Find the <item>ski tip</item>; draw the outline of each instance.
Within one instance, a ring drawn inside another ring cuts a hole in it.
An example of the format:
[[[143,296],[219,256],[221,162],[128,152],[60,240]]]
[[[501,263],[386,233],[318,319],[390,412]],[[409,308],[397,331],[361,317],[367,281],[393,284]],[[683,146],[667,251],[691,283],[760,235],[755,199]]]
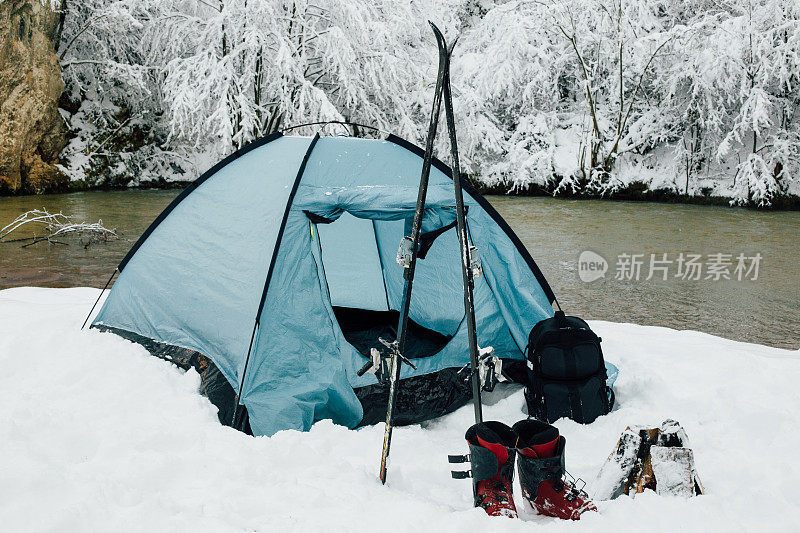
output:
[[[460,35],[459,33],[453,40],[448,49],[448,53],[451,54],[456,46],[457,42],[459,41]]]
[[[440,41],[441,43],[445,43],[445,39],[443,34],[439,28],[432,21],[428,20],[428,22],[432,29],[436,37],[437,41]],[[446,49],[446,46],[443,47]]]

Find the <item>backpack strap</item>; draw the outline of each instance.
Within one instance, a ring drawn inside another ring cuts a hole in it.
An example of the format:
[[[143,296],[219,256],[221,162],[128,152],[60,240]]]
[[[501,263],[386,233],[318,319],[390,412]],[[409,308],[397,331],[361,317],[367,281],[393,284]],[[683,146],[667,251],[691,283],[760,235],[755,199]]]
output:
[[[564,328],[568,327],[568,325],[565,314],[562,310],[559,309],[559,310],[555,312],[554,317],[558,323],[558,324],[560,328]]]
[[[570,383],[566,384],[569,394],[570,409],[572,414],[572,419],[585,424],[582,405],[580,399],[580,395],[579,388],[577,383]]]

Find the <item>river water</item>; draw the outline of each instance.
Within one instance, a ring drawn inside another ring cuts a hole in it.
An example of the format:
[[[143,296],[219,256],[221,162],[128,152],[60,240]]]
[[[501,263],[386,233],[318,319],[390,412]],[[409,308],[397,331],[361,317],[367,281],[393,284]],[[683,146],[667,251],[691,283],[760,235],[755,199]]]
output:
[[[717,207],[651,203],[494,196],[488,197],[533,255],[566,312],[587,318],[698,330],[732,339],[794,349],[800,348],[800,212],[765,212]],[[0,289],[17,286],[102,286],[132,244],[179,191],[144,191],[94,192],[32,197],[0,198],[0,228],[28,209],[46,208],[92,222],[102,219],[104,226],[118,230],[119,240],[86,246],[74,239],[63,239],[68,245],[53,245],[43,242],[22,249],[21,243],[0,243]],[[599,269],[604,259],[608,267],[603,277],[586,283],[589,263]],[[598,255],[582,258],[583,269],[578,259],[586,250]],[[740,254],[744,269],[736,270]]]

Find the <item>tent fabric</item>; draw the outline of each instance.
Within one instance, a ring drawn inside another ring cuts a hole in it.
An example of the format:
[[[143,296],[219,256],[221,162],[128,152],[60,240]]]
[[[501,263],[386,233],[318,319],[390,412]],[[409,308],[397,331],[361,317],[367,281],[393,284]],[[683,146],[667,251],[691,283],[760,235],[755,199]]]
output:
[[[324,272],[332,305],[379,311],[388,311],[389,307],[382,270],[382,264],[377,245],[373,220],[357,218],[345,212],[334,224],[322,224],[317,226],[319,246],[322,252],[322,262],[337,266]],[[352,272],[359,272],[359,283],[353,284]]]
[[[420,149],[392,136],[385,140],[342,137],[309,138],[274,135],[231,156],[196,181],[161,214],[119,265],[120,275],[93,324],[127,331],[167,344],[194,350],[213,360],[235,391],[240,391],[254,435],[269,435],[284,429],[305,430],[322,418],[353,428],[361,422],[365,411],[354,390],[374,383],[374,376],[355,374],[367,359],[345,339],[333,306],[376,311],[398,310],[402,294],[402,268],[394,261],[399,240],[408,234],[416,203],[422,161]],[[492,346],[500,357],[522,360],[529,330],[537,322],[552,315],[553,292],[518,239],[486,201],[471,188],[465,187],[469,236],[480,252],[484,275],[475,281],[475,305],[479,345]],[[419,325],[451,339],[439,352],[415,360],[418,369],[402,366],[401,380],[464,366],[469,361],[458,244],[455,229],[445,229],[455,218],[452,180],[448,168],[437,160],[432,167],[423,226],[425,232],[443,229],[417,267],[410,316]]]
[[[231,383],[238,383],[239,365],[246,353],[277,231],[293,181],[311,138],[283,137],[246,154],[220,169],[209,179],[184,198],[145,240],[123,268],[95,322],[134,332],[162,342],[195,350],[211,358]],[[269,179],[265,179],[264,172],[269,167]]]

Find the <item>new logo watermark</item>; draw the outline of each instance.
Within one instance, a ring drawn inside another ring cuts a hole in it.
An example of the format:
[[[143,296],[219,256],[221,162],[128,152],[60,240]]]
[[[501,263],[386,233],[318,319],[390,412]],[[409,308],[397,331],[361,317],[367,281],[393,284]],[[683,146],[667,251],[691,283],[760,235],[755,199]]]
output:
[[[726,253],[713,253],[705,254],[680,252],[682,253],[652,253],[648,254],[624,253],[617,255],[615,264],[614,279],[622,281],[648,281],[655,278],[663,281],[674,279],[697,281],[701,280],[716,281],[726,280],[737,281],[754,281],[758,279],[760,266],[763,257],[759,252],[753,255]],[[609,262],[598,253],[587,250],[578,255],[578,274],[581,281],[589,283],[604,277],[609,269]]]
[[[587,250],[581,253],[578,260],[578,274],[581,281],[588,283],[604,277],[608,269],[608,263],[604,257],[592,251]]]

